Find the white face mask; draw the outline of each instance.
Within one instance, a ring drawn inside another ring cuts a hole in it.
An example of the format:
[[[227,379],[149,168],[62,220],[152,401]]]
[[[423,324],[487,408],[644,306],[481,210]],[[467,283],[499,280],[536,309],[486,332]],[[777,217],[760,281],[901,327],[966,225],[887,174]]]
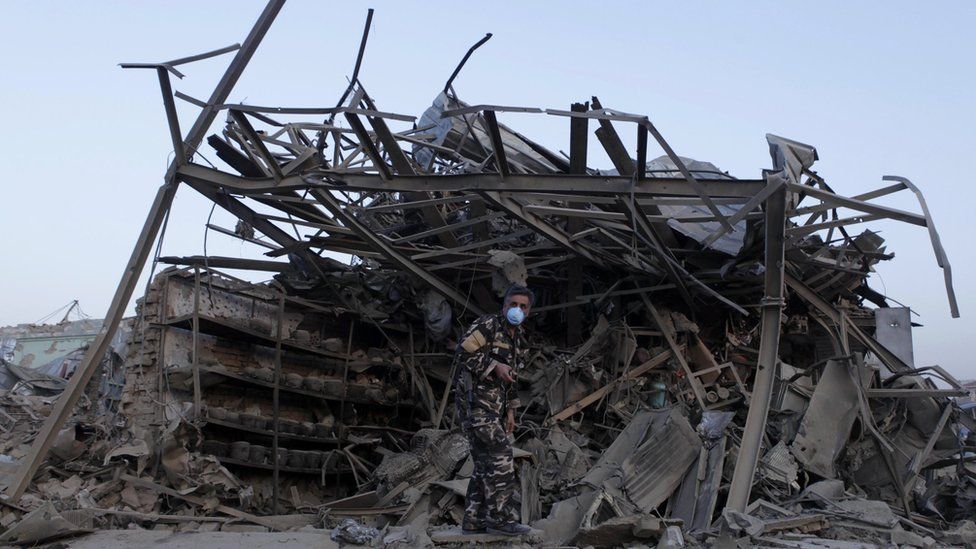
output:
[[[510,307],[506,312],[506,317],[509,323],[515,326],[519,325],[525,320],[525,315],[521,308],[517,307]]]

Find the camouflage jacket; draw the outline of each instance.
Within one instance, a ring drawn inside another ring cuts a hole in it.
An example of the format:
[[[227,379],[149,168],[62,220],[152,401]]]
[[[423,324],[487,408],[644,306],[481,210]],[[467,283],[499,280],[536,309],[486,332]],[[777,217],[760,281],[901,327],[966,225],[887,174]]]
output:
[[[509,333],[507,321],[499,314],[481,316],[462,335],[455,354],[456,372],[454,381],[455,399],[462,422],[467,428],[499,421],[506,410],[518,408],[520,404],[517,394],[517,384],[502,381],[493,373],[497,362],[506,364],[513,368],[513,376],[524,368],[528,349],[524,336],[524,329],[520,326],[516,328],[514,337]]]

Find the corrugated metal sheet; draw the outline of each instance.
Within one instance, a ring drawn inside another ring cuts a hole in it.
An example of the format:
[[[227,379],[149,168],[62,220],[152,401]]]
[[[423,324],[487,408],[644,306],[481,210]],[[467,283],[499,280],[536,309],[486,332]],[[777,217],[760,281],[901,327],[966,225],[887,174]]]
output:
[[[600,488],[607,479],[613,475],[617,474],[621,466],[625,461],[645,439],[647,433],[660,429],[667,421],[670,414],[668,410],[644,411],[636,414],[614,441],[601,455],[597,462],[579,482],[594,488]]]
[[[702,444],[697,434],[682,414],[673,410],[667,422],[662,428],[650,433],[646,441],[630,456],[625,460],[621,467],[623,474],[623,488],[629,499],[644,512],[651,512],[674,492],[688,469],[698,456]]]

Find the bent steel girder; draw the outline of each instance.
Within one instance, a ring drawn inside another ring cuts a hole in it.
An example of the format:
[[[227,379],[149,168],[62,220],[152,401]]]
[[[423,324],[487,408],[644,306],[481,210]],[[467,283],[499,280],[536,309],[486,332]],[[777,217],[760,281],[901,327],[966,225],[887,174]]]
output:
[[[956,318],[960,316],[953,286],[951,268],[945,252],[942,246],[940,237],[937,231],[926,202],[920,190],[907,178],[891,175],[887,175],[881,178],[885,181],[896,181],[904,185],[914,193],[922,209],[925,222],[939,267],[943,270],[944,280],[952,317]]]

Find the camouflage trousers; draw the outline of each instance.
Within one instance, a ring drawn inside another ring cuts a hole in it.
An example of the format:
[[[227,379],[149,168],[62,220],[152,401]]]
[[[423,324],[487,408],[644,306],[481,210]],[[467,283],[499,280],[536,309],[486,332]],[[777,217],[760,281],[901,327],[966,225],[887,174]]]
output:
[[[515,507],[516,483],[512,445],[507,435],[498,421],[490,424],[471,427],[465,430],[470,444],[474,470],[467,489],[464,525],[468,528],[480,528],[519,522]]]

